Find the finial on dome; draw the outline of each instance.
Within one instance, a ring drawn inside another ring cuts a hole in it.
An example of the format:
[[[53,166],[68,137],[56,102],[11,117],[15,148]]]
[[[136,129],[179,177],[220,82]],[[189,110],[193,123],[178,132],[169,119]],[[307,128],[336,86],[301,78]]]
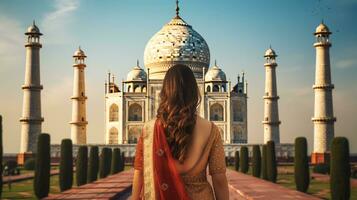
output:
[[[217,60],[215,58],[215,66],[217,66]]]
[[[180,11],[179,4],[179,0],[176,0],[176,16],[179,16],[179,9]]]
[[[137,67],[139,67],[139,59],[137,59]]]
[[[33,20],[33,26],[37,25],[35,24],[35,20]]]

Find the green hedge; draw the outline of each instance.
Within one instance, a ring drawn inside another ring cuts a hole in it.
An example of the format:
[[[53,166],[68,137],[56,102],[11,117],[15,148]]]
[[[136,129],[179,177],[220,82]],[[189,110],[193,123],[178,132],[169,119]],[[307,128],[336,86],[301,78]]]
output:
[[[35,159],[34,158],[30,158],[26,160],[24,164],[24,169],[27,170],[35,170]]]
[[[275,146],[274,141],[268,141],[267,144],[267,176],[268,180],[274,183],[276,182],[277,178],[277,167],[275,151]]]
[[[320,164],[316,164],[313,168],[313,172],[316,173],[325,174],[329,174],[330,172],[330,163],[318,163]]]
[[[60,191],[64,191],[72,188],[73,180],[73,153],[72,151],[73,147],[71,139],[63,139],[61,143],[61,153],[60,157],[59,176],[59,181]]]
[[[111,165],[111,174],[115,174],[119,172],[120,172],[121,166],[122,165],[121,162],[121,153],[120,148],[114,148],[113,151]]]
[[[88,147],[86,146],[79,146],[76,162],[76,178],[77,186],[79,186],[83,185],[87,183],[87,173],[88,155]]]
[[[88,166],[88,171],[87,182],[90,183],[97,180],[99,168],[99,153],[98,146],[94,146],[90,148],[90,152]]]
[[[121,167],[120,171],[124,171],[125,165],[125,154],[123,151],[121,154]]]
[[[100,178],[104,178],[108,176],[110,172],[111,162],[111,149],[106,147],[104,147],[100,155],[99,172],[99,176]]]
[[[37,147],[36,162],[35,166],[34,183],[34,192],[37,198],[40,199],[48,196],[49,191],[50,175],[50,135],[48,134],[43,133],[38,136]]]
[[[351,189],[350,180],[351,171],[350,164],[350,160],[349,143],[347,138],[343,137],[337,137],[333,139],[331,149],[331,161],[330,181],[331,199],[350,199],[350,187]]]
[[[295,179],[296,189],[301,192],[307,192],[309,185],[310,181],[309,166],[307,153],[307,142],[306,138],[302,137],[299,137],[295,139],[295,146],[294,167],[294,171]]]
[[[254,145],[253,148],[252,166],[252,175],[255,177],[260,177],[261,173],[261,154],[259,145]]]
[[[235,161],[234,159],[235,162],[234,167],[235,165],[235,170],[238,171],[239,171],[240,166],[239,165],[240,159],[239,155],[239,151],[236,151],[235,154]]]
[[[262,175],[262,179],[267,180],[268,180],[267,169],[267,145],[263,145],[262,148],[262,173],[261,173]]]
[[[240,150],[240,171],[243,173],[247,173],[249,169],[249,165],[248,148],[246,146],[242,146]]]

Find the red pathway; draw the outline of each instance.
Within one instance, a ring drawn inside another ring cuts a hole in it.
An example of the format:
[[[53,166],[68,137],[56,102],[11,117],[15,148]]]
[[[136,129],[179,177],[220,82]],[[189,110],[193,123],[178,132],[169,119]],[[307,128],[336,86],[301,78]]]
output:
[[[11,176],[12,177],[8,176],[3,176],[3,183],[5,184],[9,182],[11,179],[11,182],[15,182],[31,179],[34,177],[34,173],[32,172],[24,174],[23,174]],[[51,177],[53,175],[55,175],[59,174],[59,170],[57,169],[55,170],[51,170],[50,173]]]
[[[320,199],[313,196],[293,190],[284,187],[280,185],[276,184],[248,175],[230,170],[227,170],[227,176],[229,185],[230,193],[230,199],[238,200],[241,199],[246,199],[269,200],[275,199],[284,200],[290,200],[294,199],[299,200],[315,200]],[[242,197],[232,197],[238,194]]]
[[[310,195],[286,188],[277,184],[276,184],[244,174],[227,169],[227,176],[229,184],[230,200],[245,200],[249,199],[266,200],[278,199],[281,200],[290,200],[294,199],[299,200],[315,200],[320,199]],[[69,190],[59,194],[54,194],[44,199],[50,200],[59,199],[90,199],[92,200],[128,199],[130,195],[133,175],[133,170],[129,170],[118,174],[112,175],[98,181],[75,188]]]
[[[132,184],[133,174],[133,170],[129,170],[113,175],[109,176],[103,179],[78,187],[68,190],[59,194],[53,194],[48,197],[43,199],[49,200],[62,199],[79,199],[102,200],[123,199],[127,199],[127,197],[130,193]]]

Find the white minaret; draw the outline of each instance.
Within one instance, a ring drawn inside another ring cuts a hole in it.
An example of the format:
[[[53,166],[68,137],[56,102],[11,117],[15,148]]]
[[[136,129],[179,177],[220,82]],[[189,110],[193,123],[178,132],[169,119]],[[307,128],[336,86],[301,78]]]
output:
[[[87,98],[85,94],[85,75],[84,70],[86,66],[85,61],[86,56],[79,46],[79,49],[75,52],[73,56],[74,60],[73,68],[74,68],[73,94],[72,98],[72,121],[70,122],[71,126],[71,137],[73,144],[86,144],[87,138],[86,127],[88,123],[86,119],[86,100]]]
[[[314,46],[316,49],[316,60],[315,83],[313,87],[315,95],[314,110],[314,116],[312,120],[314,124],[314,147],[312,157],[312,163],[318,163],[327,162],[326,153],[328,153],[330,149],[330,144],[334,135],[334,123],[336,120],[333,113],[333,105],[332,90],[334,86],[331,82],[331,72],[330,61],[329,48],[332,46],[329,40],[329,36],[331,33],[328,28],[325,24],[321,23],[316,29],[315,35],[316,39]]]
[[[22,116],[20,120],[21,124],[21,139],[20,154],[34,152],[36,152],[36,147],[37,139],[38,135],[42,132],[42,123],[44,119],[41,114],[41,91],[43,88],[40,81],[40,48],[42,48],[40,41],[40,37],[42,34],[39,29],[35,24],[35,21],[27,30],[25,34],[27,37],[27,41],[25,45],[26,49],[26,56],[25,79],[23,87],[22,85],[23,95],[23,105]]]
[[[264,144],[271,140],[275,142],[276,144],[280,143],[280,139],[279,126],[281,122],[279,120],[278,106],[278,102],[279,96],[277,95],[276,72],[277,63],[276,62],[276,58],[277,56],[275,52],[271,47],[265,53],[264,57],[266,61],[264,65],[265,67],[265,75],[266,73],[265,82],[265,95],[263,96],[264,100],[264,118],[263,122],[264,132]]]

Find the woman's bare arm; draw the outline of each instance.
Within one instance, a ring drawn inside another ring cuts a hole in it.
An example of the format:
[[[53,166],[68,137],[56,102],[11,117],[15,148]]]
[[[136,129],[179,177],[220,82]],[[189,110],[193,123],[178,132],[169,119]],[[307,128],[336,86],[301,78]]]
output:
[[[228,200],[229,198],[228,184],[227,180],[226,175],[225,173],[220,173],[216,174],[213,174],[212,177],[213,186],[215,194],[217,200]]]
[[[141,193],[143,184],[143,175],[142,177],[143,173],[142,170],[134,170],[133,186],[132,191],[132,195],[131,199],[134,200],[139,200],[140,198]]]

